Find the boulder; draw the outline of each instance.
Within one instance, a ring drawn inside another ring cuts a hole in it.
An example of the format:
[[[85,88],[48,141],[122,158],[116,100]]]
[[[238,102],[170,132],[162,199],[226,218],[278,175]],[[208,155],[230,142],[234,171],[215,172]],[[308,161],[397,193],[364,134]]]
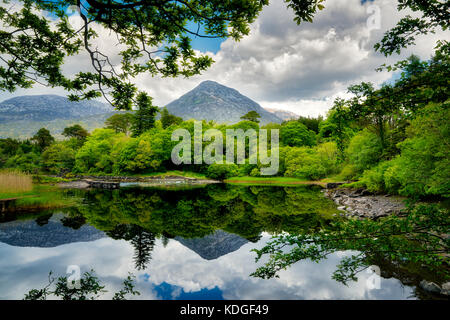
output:
[[[441,289],[438,285],[433,282],[425,281],[427,280],[422,280],[419,285],[422,289],[428,292],[433,293],[437,293],[437,294],[441,293]]]

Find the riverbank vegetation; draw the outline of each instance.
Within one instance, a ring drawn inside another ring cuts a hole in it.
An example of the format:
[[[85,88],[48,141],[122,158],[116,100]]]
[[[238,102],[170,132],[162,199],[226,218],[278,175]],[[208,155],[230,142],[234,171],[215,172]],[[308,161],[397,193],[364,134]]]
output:
[[[429,196],[448,197],[450,193],[450,163],[449,159],[450,113],[448,96],[449,60],[449,44],[440,43],[433,58],[428,61],[422,61],[413,56],[397,66],[401,72],[398,79],[377,89],[370,83],[362,83],[348,88],[354,96],[347,100],[337,99],[325,118],[302,118],[277,124],[260,125],[257,121],[245,120],[232,125],[202,121],[202,130],[217,129],[226,137],[226,129],[267,129],[269,133],[276,128],[280,131],[279,168],[275,178],[294,178],[302,180],[316,180],[329,179],[352,182],[350,186],[366,188],[373,192],[397,194],[413,197],[425,197]],[[250,165],[248,151],[245,164],[175,165],[171,160],[171,151],[178,142],[171,141],[171,135],[176,129],[185,128],[194,137],[194,120],[184,121],[172,116],[165,109],[161,120],[155,120],[156,110],[149,99],[142,99],[139,105],[141,111],[132,115],[118,114],[108,124],[108,128],[98,129],[89,134],[78,125],[65,129],[66,140],[56,142],[47,130],[39,130],[31,140],[21,141],[10,139],[0,139],[0,167],[5,168],[14,168],[27,173],[114,175],[157,175],[168,171],[193,172],[193,176],[204,176],[215,179],[228,179],[232,177],[261,177],[261,167],[267,166],[260,163]],[[211,143],[203,141],[203,148]],[[122,121],[117,118],[122,116],[127,118]]]

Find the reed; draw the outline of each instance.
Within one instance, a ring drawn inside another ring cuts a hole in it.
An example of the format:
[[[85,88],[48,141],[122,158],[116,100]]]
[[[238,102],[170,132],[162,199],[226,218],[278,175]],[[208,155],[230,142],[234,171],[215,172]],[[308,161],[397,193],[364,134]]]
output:
[[[0,173],[0,193],[18,193],[31,191],[33,189],[32,178],[31,176],[16,170],[2,170]]]

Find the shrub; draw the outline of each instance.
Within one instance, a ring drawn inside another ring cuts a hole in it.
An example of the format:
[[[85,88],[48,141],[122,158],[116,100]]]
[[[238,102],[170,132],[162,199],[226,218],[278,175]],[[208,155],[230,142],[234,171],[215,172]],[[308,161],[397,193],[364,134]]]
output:
[[[281,143],[285,146],[297,147],[306,146],[314,146],[316,143],[316,134],[312,131],[307,129],[305,125],[297,121],[290,121],[282,126],[280,132],[280,139]]]
[[[339,174],[339,178],[343,180],[351,180],[357,177],[358,173],[357,174],[357,170],[354,165],[350,164],[348,164],[344,166]]]
[[[209,166],[206,173],[206,176],[213,179],[223,180],[237,175],[238,173],[238,169],[237,165],[233,164],[218,164],[214,163]]]
[[[76,153],[74,149],[68,147],[66,143],[60,142],[52,145],[47,148],[42,155],[42,165],[43,169],[51,173],[58,174],[63,172],[67,172],[71,171],[75,163],[75,157]]]
[[[354,165],[358,172],[362,172],[372,167],[377,164],[381,157],[382,149],[381,144],[377,135],[367,130],[363,130],[352,138],[346,151],[350,164]]]

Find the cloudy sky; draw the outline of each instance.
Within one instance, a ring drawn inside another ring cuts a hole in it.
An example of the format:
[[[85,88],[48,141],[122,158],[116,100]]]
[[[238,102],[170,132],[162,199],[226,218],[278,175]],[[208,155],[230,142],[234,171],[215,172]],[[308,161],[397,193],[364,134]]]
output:
[[[293,14],[282,0],[271,0],[271,4],[265,8],[256,22],[252,25],[251,34],[240,41],[194,39],[194,49],[207,53],[215,60],[214,65],[201,75],[190,78],[163,79],[146,75],[139,76],[136,80],[141,90],[147,91],[154,99],[156,105],[163,106],[195,87],[204,80],[213,80],[237,90],[265,107],[288,110],[301,115],[312,115],[325,114],[337,96],[345,97],[347,86],[364,81],[370,81],[378,85],[391,79],[393,75],[386,72],[375,72],[375,68],[385,63],[393,63],[414,53],[427,60],[432,54],[435,41],[440,38],[448,38],[448,33],[439,32],[434,35],[419,38],[416,45],[402,52],[401,56],[395,55],[388,58],[374,51],[373,45],[381,39],[384,32],[395,25],[401,17],[412,12],[405,11],[400,13],[396,10],[397,1],[387,0],[362,1],[358,0],[328,0],[325,4],[325,9],[317,14],[313,23],[302,23],[299,27],[293,20]],[[37,87],[30,90],[19,90],[13,94],[0,92],[0,100],[18,95],[51,93],[64,94],[62,90]],[[113,52],[117,49],[115,40],[104,32],[98,46],[107,52]],[[68,60],[65,68],[69,73],[77,69],[87,57],[79,56]]]

